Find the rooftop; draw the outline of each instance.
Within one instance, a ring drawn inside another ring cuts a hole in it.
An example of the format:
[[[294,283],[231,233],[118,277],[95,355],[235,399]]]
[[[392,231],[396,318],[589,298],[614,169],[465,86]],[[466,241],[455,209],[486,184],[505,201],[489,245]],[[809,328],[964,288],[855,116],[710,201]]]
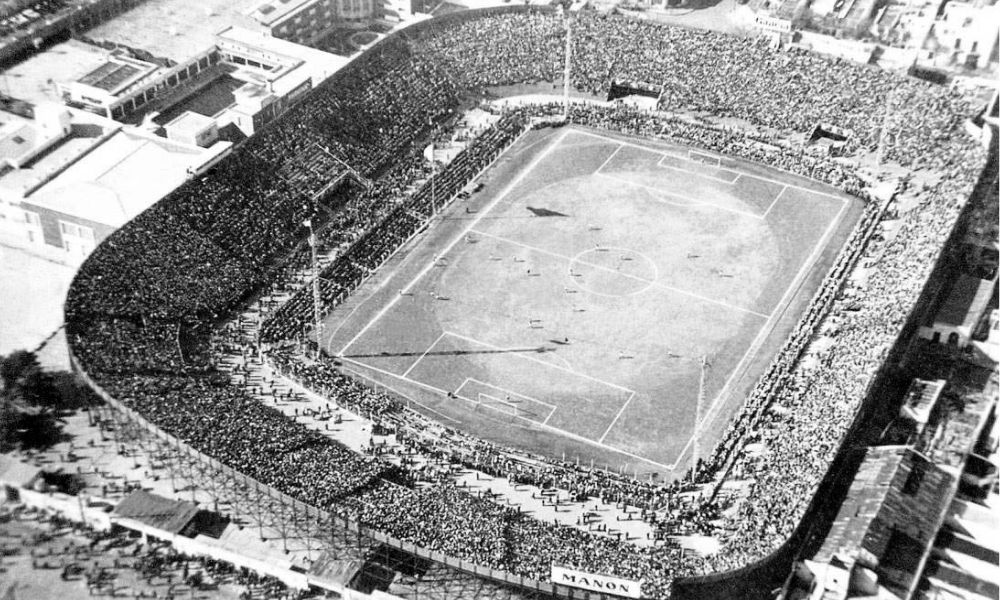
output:
[[[97,88],[110,94],[116,94],[148,74],[157,69],[157,65],[134,59],[116,56],[101,65],[77,80],[81,84]]]
[[[112,513],[114,517],[136,520],[150,527],[173,533],[179,533],[193,520],[199,510],[196,505],[188,502],[171,500],[139,489],[120,501]]]
[[[914,421],[919,425],[918,430],[927,422],[934,407],[947,382],[942,379],[931,381],[914,379],[905,395],[901,413]]]
[[[883,446],[869,448],[832,526],[820,550],[812,560],[821,563],[836,561],[856,560],[859,565],[872,569],[878,574],[878,583],[900,597],[905,597],[921,571],[923,560],[929,550],[954,493],[955,479],[907,446]]]
[[[41,473],[41,469],[30,464],[6,455],[0,455],[0,483],[18,487],[23,487],[30,486]]]
[[[269,0],[260,4],[249,13],[252,17],[263,25],[270,26],[290,14],[305,6],[315,3],[317,0]]]
[[[993,293],[995,281],[980,278],[963,273],[954,284],[946,299],[940,308],[934,322],[957,327],[974,327],[988,305]]]
[[[114,18],[87,31],[88,36],[96,40],[108,40],[134,48],[144,49],[156,56],[165,57],[180,63],[206,49],[214,46],[216,33],[235,24],[255,29],[260,27],[248,14],[259,4],[260,0],[147,0],[138,6]]]
[[[107,61],[111,53],[101,48],[76,40],[72,39],[35,54],[5,70],[1,81],[4,92],[13,97],[37,104],[44,102],[63,102],[61,95],[54,84],[76,81]]]
[[[22,201],[27,204],[115,227],[119,227],[171,191],[187,178],[187,169],[202,164],[204,156],[199,149],[178,144],[165,139],[131,130],[119,130],[46,182]]]
[[[178,116],[166,124],[165,127],[183,131],[193,131],[197,132],[213,125],[216,122],[211,117],[199,114],[195,112],[188,111],[182,113]]]

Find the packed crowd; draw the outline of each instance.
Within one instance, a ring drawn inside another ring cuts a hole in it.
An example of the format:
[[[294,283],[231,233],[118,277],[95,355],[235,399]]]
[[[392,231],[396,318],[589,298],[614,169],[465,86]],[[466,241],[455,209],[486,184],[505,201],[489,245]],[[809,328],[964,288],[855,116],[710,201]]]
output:
[[[408,473],[377,458],[360,456],[253,400],[245,390],[212,373],[196,338],[264,287],[305,259],[303,220],[314,219],[324,243],[345,249],[321,274],[321,294],[328,308],[338,304],[433,212],[420,151],[434,122],[447,121],[462,92],[495,85],[554,79],[561,63],[564,23],[554,13],[521,11],[433,22],[406,40],[396,36],[377,46],[240,148],[216,170],[181,188],[114,235],[93,254],[74,281],[66,305],[71,347],[89,373],[108,393],[197,450],[304,502],[348,515],[400,539],[502,571],[544,581],[553,562],[645,581],[644,594],[665,597],[673,579],[696,568],[672,545],[644,548],[538,520],[443,484],[417,488]],[[808,312],[699,476],[703,481],[729,473],[756,485],[721,531],[712,524],[722,505],[671,517],[724,536],[724,550],[711,559],[712,570],[740,566],[777,548],[801,519],[866,395],[867,387],[900,331],[982,166],[981,151],[958,133],[969,102],[959,94],[874,69],[798,52],[778,52],[756,42],[620,18],[582,14],[574,20],[574,86],[600,92],[612,78],[665,83],[661,107],[748,121],[751,131],[618,107],[575,106],[572,122],[683,143],[751,160],[829,183],[868,201],[864,218]],[[408,445],[529,484],[552,485],[653,510],[665,507],[677,490],[535,457],[531,468],[512,451],[439,427],[339,374],[328,363],[302,363],[297,355],[271,351],[270,358],[282,372],[395,430]],[[849,129],[854,150],[871,151],[878,138],[887,139],[885,157],[906,166],[934,169],[940,176],[933,187],[913,186],[914,209],[900,216],[900,234],[885,243],[874,232],[884,204],[866,196],[864,183],[845,163],[811,155],[785,135],[810,131],[820,121]],[[541,105],[509,114],[436,176],[435,193],[453,195],[523,130],[529,118],[558,110]],[[263,343],[302,337],[312,317],[309,290],[299,292],[264,325]],[[798,357],[818,328],[833,323],[838,331],[819,368],[805,368]],[[371,181],[370,187],[347,182],[313,203],[312,198],[346,164]],[[879,260],[861,289],[842,287],[854,264],[877,252]]]
[[[725,36],[714,32],[668,26],[655,21],[581,11],[572,17],[572,85],[579,90],[604,95],[614,80],[639,82],[662,89],[659,105],[662,110],[737,119],[752,126],[804,133],[821,123],[832,124],[852,132],[851,145],[872,150],[884,126],[897,134],[890,156],[905,166],[926,159],[924,149],[936,154],[939,132],[950,130],[954,114],[972,114],[971,105],[947,88],[893,74],[876,67],[799,50],[773,51],[767,38]],[[553,81],[562,76],[566,27],[562,16],[552,12],[518,12],[468,20],[456,27],[463,14],[440,20],[438,26],[419,29],[413,36],[416,50],[439,58],[441,66],[466,88],[479,89],[508,84]],[[908,116],[920,115],[915,124]]]

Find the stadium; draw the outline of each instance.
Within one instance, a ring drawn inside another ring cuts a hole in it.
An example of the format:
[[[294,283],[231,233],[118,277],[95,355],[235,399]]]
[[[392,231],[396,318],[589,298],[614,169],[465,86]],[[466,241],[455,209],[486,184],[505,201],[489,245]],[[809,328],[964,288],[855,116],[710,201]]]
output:
[[[583,597],[552,577],[554,566],[639,583],[642,597],[764,597],[807,534],[847,445],[861,435],[883,367],[908,326],[938,258],[988,159],[963,125],[978,109],[962,91],[803,52],[775,50],[764,42],[610,16],[512,7],[453,14],[411,26],[381,41],[244,144],[212,171],[184,185],[114,234],[84,263],[65,302],[73,365],[107,403],[122,428],[144,429],[242,488],[291,505],[292,520],[331,555],[371,562],[386,547],[482,582],[475,597]],[[395,434],[416,451],[529,484],[633,507],[658,528],[657,543],[642,544],[536,519],[415,468],[353,451],[258,398],[262,385],[245,374],[251,360]],[[429,164],[426,149],[472,107],[487,115],[479,133],[443,165]],[[582,101],[484,102],[500,86],[556,88],[560,84]],[[657,82],[656,110],[600,101],[620,81]],[[710,554],[687,553],[669,538],[678,532],[716,538],[721,548]],[[836,152],[816,152],[816,131],[841,131]],[[420,596],[420,584],[383,588],[394,594]],[[884,164],[906,173],[888,185]],[[349,532],[363,551],[337,546]],[[890,238],[880,224],[899,221]],[[725,493],[738,481],[746,493]]]

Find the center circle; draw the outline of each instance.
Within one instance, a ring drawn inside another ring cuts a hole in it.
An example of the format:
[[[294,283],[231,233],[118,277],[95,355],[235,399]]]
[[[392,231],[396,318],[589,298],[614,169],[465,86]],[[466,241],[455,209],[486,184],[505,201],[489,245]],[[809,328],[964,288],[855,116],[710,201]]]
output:
[[[645,291],[658,280],[658,270],[654,262],[645,255],[637,251],[619,247],[596,246],[575,255],[570,262],[567,274],[576,287],[588,293],[599,296],[614,297],[631,296]]]

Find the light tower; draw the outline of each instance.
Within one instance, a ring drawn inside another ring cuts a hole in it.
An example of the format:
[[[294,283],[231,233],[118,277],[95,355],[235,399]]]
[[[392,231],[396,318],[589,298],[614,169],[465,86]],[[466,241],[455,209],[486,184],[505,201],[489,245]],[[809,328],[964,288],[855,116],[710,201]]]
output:
[[[563,97],[564,119],[569,120],[569,101],[572,53],[572,30],[571,26],[572,18],[567,10],[565,16],[566,37],[563,82]]]
[[[315,214],[305,222],[309,229],[309,240],[311,263],[311,270],[315,335],[316,343],[314,358],[319,361],[321,353],[321,346],[323,326],[320,290],[319,271],[317,252],[317,242],[312,221]]]

